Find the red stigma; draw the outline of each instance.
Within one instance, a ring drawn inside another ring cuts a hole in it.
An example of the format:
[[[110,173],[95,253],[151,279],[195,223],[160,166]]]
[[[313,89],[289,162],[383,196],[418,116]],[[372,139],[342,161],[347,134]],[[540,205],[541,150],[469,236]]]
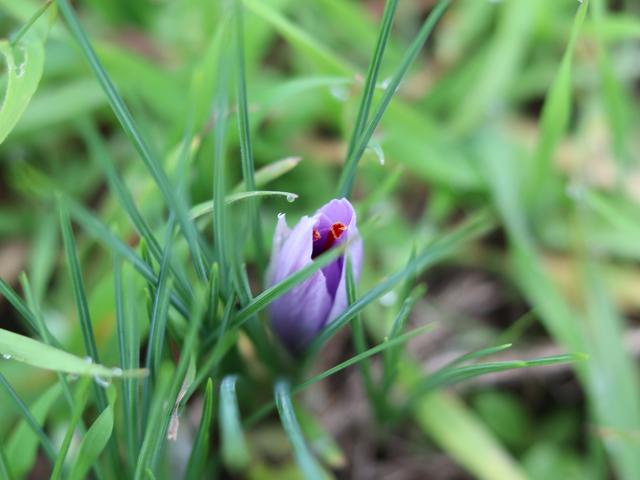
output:
[[[347,230],[347,226],[346,226],[340,222],[336,222],[331,225],[328,234],[324,248],[325,251],[331,247],[335,242],[336,240],[340,238],[343,233]]]
[[[313,241],[317,241],[320,240],[321,236],[319,230],[314,228],[312,233]]]

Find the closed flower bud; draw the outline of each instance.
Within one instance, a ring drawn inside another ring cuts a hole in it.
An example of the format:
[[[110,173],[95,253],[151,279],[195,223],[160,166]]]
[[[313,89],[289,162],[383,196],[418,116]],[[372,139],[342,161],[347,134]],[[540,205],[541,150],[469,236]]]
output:
[[[271,286],[281,281],[310,264],[321,254],[331,249],[347,243],[344,253],[336,259],[310,276],[273,302],[269,310],[272,328],[276,335],[292,353],[300,353],[322,328],[342,313],[348,305],[346,286],[346,256],[350,259],[354,278],[357,282],[361,271],[363,251],[362,241],[358,234],[355,211],[347,199],[334,199],[322,207],[312,217],[304,216],[292,230],[288,226],[283,213],[279,215],[273,242],[271,261],[267,276],[267,283]]]

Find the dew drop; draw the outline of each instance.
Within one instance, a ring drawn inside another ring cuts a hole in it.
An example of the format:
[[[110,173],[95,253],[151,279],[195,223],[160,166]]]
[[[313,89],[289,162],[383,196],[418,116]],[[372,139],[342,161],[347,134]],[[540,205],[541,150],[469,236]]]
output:
[[[380,297],[379,302],[382,306],[389,307],[393,306],[396,302],[398,297],[396,292],[392,291],[389,292]]]
[[[341,101],[346,101],[348,97],[348,95],[347,91],[344,87],[335,85],[330,87],[330,92],[333,97]]]
[[[8,354],[2,354],[2,357],[7,360],[10,360],[12,357],[12,355]]]
[[[93,377],[95,382],[100,386],[104,388],[110,387],[111,383],[111,379],[109,378],[103,378],[97,375]]]
[[[119,377],[123,376],[123,369],[118,367],[116,367],[112,369],[112,373],[114,377],[115,376]]]
[[[293,203],[298,197],[298,195],[297,194],[289,193],[286,195],[286,199],[289,203]]]

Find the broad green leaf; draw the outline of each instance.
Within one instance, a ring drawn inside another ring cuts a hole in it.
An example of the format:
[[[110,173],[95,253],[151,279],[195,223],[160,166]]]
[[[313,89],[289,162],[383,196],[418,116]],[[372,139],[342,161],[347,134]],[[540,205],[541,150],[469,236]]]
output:
[[[107,444],[112,433],[114,420],[114,406],[116,398],[116,391],[114,386],[110,386],[107,392],[108,404],[88,430],[81,442],[73,465],[68,476],[68,480],[83,480],[92,467]]]
[[[12,474],[17,477],[25,475],[31,468],[35,460],[37,449],[39,444],[37,436],[24,419],[19,424],[7,443],[5,452],[7,457]],[[30,409],[30,412],[40,425],[43,425],[49,411],[60,395],[62,389],[60,384],[56,383],[45,392],[33,405]]]
[[[124,371],[119,368],[109,368],[102,365],[90,363],[86,360],[30,338],[0,328],[0,353],[6,359],[10,359],[39,368],[77,375],[87,375],[107,378],[118,377],[143,376],[146,371],[141,369]]]

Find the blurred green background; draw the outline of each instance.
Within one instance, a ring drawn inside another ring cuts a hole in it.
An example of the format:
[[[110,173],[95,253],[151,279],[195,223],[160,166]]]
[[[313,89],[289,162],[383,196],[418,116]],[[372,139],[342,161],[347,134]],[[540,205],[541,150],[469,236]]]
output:
[[[412,341],[407,348],[411,358],[400,374],[408,379],[439,367],[459,353],[509,342],[515,345],[498,359],[532,358],[564,352],[584,352],[589,358],[584,362],[482,377],[422,399],[405,420],[389,429],[377,424],[356,372],[348,370],[308,391],[305,402],[322,431],[321,440],[333,439],[330,462],[339,478],[448,479],[640,479],[640,396],[637,359],[640,347],[640,6],[637,0],[592,0],[582,8],[576,0],[454,0],[400,87],[360,163],[353,197],[361,219],[379,217],[375,233],[367,238],[362,292],[405,264],[415,245],[422,245],[472,213],[486,210],[493,220],[492,230],[419,278],[429,288],[412,313],[411,323],[438,322],[437,332]],[[145,219],[156,229],[163,228],[165,210],[158,190],[114,118],[102,89],[61,20],[47,12],[31,31],[27,77],[34,79],[33,95],[25,110],[4,103],[1,128],[11,130],[0,147],[0,277],[19,290],[18,273],[27,270],[50,327],[72,351],[81,355],[81,336],[61,246],[52,192],[63,192],[84,204],[132,245],[138,241],[123,209],[109,190],[98,156],[102,148],[116,164]],[[267,246],[279,211],[294,219],[333,198],[385,2],[378,0],[245,0],[247,91],[256,169],[294,156],[267,188],[298,194],[293,204],[282,197],[268,197],[260,205]],[[190,194],[193,204],[210,199],[213,172],[210,107],[214,96],[218,61],[231,46],[221,22],[229,2],[205,0],[83,0],[74,4],[103,64],[169,172],[174,172],[188,113],[193,113],[198,141],[190,170]],[[76,235],[99,347],[105,364],[116,364],[112,260],[108,251],[78,227]],[[246,433],[256,459],[247,478],[296,478],[281,431],[269,420]],[[380,95],[435,1],[400,1],[377,90]],[[29,402],[39,397],[55,376],[0,359],[0,371]],[[27,22],[42,3],[34,1],[0,0],[0,37],[7,38]],[[364,313],[371,333],[389,323],[399,291],[391,291]],[[229,189],[242,180],[237,133],[231,128],[226,153]],[[350,351],[350,340],[342,335],[324,351],[318,366],[328,368]],[[17,312],[0,297],[0,327],[26,333]],[[18,417],[0,392],[0,438],[7,438]],[[93,124],[100,137],[92,146],[87,124]],[[64,435],[64,414],[50,426]],[[6,56],[0,88],[9,88]],[[261,369],[248,358],[247,369]],[[39,478],[37,461],[31,478]],[[262,279],[251,278],[256,290]]]

